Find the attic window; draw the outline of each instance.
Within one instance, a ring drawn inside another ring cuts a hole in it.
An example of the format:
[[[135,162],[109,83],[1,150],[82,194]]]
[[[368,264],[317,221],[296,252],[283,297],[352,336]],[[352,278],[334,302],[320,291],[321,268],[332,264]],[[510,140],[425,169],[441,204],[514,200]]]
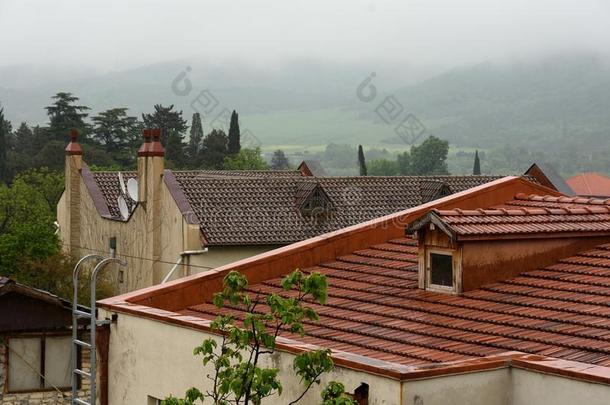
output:
[[[451,253],[446,251],[432,250],[428,252],[428,285],[433,288],[445,290],[454,290],[453,262],[453,257]]]
[[[448,184],[442,181],[434,180],[422,180],[419,184],[419,188],[421,200],[422,205],[423,204],[452,194],[452,191]]]
[[[312,184],[310,183],[301,185],[297,191],[296,201],[300,211],[303,216],[316,218],[326,216],[333,208],[333,203],[319,184]]]

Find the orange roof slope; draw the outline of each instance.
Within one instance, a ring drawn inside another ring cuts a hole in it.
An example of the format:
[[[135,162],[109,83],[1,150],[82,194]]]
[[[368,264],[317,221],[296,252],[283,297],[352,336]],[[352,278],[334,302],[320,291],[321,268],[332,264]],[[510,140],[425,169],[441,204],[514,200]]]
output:
[[[606,196],[610,197],[610,177],[594,172],[590,172],[586,173],[582,173],[569,178],[566,181],[576,194],[586,196]]]
[[[329,282],[327,305],[322,306],[309,302],[320,314],[320,322],[307,324],[305,338],[283,332],[282,336],[306,343],[409,366],[445,362],[492,355],[510,351],[518,351],[605,366],[610,366],[610,277],[610,244],[563,260],[542,270],[532,271],[515,278],[457,296],[417,289],[417,261],[415,240],[399,238],[306,270],[325,274]],[[182,310],[182,315],[212,319],[220,312],[212,303],[206,302]],[[287,296],[295,293],[282,291],[279,277],[250,287],[250,292],[277,293]],[[243,320],[244,313],[238,306],[225,311]]]

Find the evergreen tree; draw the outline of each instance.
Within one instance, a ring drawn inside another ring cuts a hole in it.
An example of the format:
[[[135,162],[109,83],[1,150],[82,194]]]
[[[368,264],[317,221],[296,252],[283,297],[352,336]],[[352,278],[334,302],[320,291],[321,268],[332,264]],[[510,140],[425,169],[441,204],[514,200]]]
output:
[[[140,144],[140,125],[137,118],[132,116],[127,116],[127,108],[114,108],[102,112],[92,118],[94,125],[92,133],[92,137],[102,145],[104,146],[107,152],[115,154],[118,150],[127,148],[132,149]]]
[[[210,169],[215,169],[219,170],[223,169],[224,158],[228,155],[227,151],[228,139],[227,135],[221,130],[214,129],[204,138],[201,151],[201,160],[203,167]]]
[[[411,156],[409,152],[407,151],[403,151],[405,152],[399,154],[397,157],[397,171],[399,175],[412,175],[411,160]]]
[[[151,114],[142,114],[144,126],[148,128],[156,128],[161,129],[161,142],[163,146],[166,146],[167,140],[170,132],[175,132],[179,137],[181,143],[187,128],[187,123],[182,116],[182,111],[173,111],[174,105],[171,105],[167,107],[158,104],[153,106],[155,111]]]
[[[32,155],[38,151],[35,148],[36,144],[34,134],[31,128],[27,124],[26,122],[22,122],[18,128],[15,133],[15,148],[16,152],[25,153]]]
[[[289,169],[290,165],[289,161],[284,152],[283,151],[278,149],[278,150],[274,151],[271,161],[271,168],[275,170],[284,170]]]
[[[192,117],[190,132],[190,136],[188,148],[188,154],[189,162],[192,167],[197,167],[197,158],[202,147],[203,133],[201,118],[200,113],[194,113]]]
[[[69,138],[70,130],[76,128],[82,136],[78,139],[82,142],[86,141],[86,136],[89,131],[89,127],[84,121],[88,115],[87,111],[91,109],[86,106],[74,104],[80,99],[69,92],[60,92],[52,97],[53,102],[51,106],[45,107],[50,120],[49,125],[48,132],[54,140],[65,142]]]
[[[174,168],[180,169],[185,167],[186,158],[185,153],[185,145],[182,141],[182,137],[175,131],[171,130],[168,134],[165,147],[165,154],[166,158]]]
[[[412,146],[410,155],[411,159],[411,175],[445,175],[449,174],[446,161],[449,148],[448,141],[440,139],[434,136],[430,136],[419,146]]]
[[[7,164],[8,146],[8,142],[7,125],[5,125],[4,114],[3,109],[0,109],[0,184],[4,182],[8,182],[8,169]]]
[[[358,160],[360,176],[367,176],[367,170],[364,153],[363,150],[362,145],[358,145]]]
[[[237,154],[240,150],[241,146],[240,145],[240,132],[238,119],[238,115],[234,109],[231,116],[228,137],[228,152],[230,155]]]
[[[473,171],[473,175],[481,175],[480,158],[479,160],[478,150],[476,150],[475,153],[474,164]]]

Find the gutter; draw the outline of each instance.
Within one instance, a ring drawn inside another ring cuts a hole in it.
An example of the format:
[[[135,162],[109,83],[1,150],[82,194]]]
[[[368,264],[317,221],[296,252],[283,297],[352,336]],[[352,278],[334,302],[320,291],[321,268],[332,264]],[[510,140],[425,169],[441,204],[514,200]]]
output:
[[[197,250],[189,250],[181,252],[178,258],[177,259],[175,264],[161,282],[160,284],[163,284],[167,282],[171,277],[175,271],[178,267],[179,266],[183,264],[184,258],[193,255],[199,255],[208,252],[208,248],[203,248],[205,249]]]

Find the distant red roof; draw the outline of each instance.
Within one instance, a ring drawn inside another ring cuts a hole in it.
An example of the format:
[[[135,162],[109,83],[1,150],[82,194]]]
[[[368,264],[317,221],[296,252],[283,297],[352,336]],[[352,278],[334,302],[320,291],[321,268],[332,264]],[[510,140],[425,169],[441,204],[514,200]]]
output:
[[[610,197],[610,177],[594,172],[590,172],[586,173],[582,173],[574,176],[566,180],[569,186],[573,189],[576,194],[584,196],[596,196],[600,197],[605,196]]]

